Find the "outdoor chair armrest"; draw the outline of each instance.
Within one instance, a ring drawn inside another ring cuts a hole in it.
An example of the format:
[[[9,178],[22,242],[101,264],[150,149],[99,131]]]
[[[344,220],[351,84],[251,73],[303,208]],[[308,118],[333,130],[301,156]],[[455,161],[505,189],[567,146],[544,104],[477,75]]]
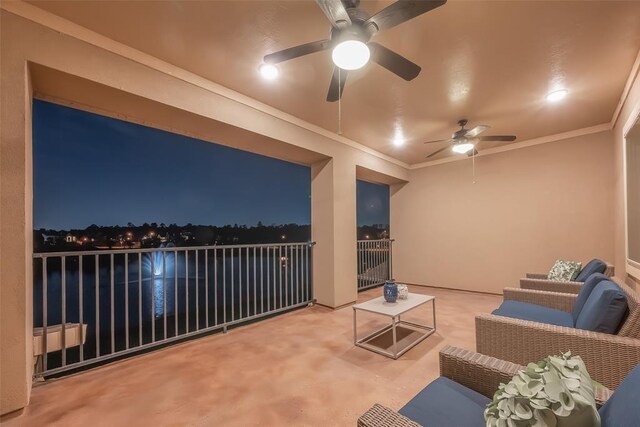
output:
[[[525,289],[554,292],[578,294],[583,285],[583,282],[576,282],[572,281],[566,282],[544,279],[522,278],[520,281],[520,288]]]
[[[609,262],[605,262],[606,266],[606,268],[604,272],[605,275],[609,277],[614,277],[615,275],[615,266]],[[526,278],[537,279],[548,279],[548,273],[526,273]]]
[[[640,361],[640,340],[626,337],[540,323],[486,314],[476,316],[476,346],[479,353],[524,365],[530,362],[536,362],[549,355],[569,351],[583,359],[592,378],[610,389],[615,389],[625,377]]]
[[[615,275],[615,267],[614,265],[609,263],[610,262],[605,262],[606,264],[606,269],[604,273],[606,276],[610,277],[614,277]]]
[[[534,304],[571,313],[578,295],[568,293],[550,292],[529,289],[509,288],[505,288],[503,291],[503,296],[504,300],[511,300]]]
[[[386,407],[379,404],[376,404],[358,418],[357,425],[359,427],[421,427],[419,424],[389,408]]]
[[[524,367],[519,365],[482,354],[467,350],[450,346],[446,346],[440,352],[440,375],[477,392],[489,398],[493,398],[494,393],[496,392],[500,384],[509,382],[516,373]]]

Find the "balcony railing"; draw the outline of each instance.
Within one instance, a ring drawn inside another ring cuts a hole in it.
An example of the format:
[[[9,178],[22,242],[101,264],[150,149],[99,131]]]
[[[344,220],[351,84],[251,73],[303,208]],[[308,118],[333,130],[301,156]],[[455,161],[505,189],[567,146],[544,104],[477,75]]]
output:
[[[34,254],[34,359],[36,375],[51,375],[133,353],[214,330],[225,330],[230,326],[306,305],[312,301],[312,243],[291,243],[287,244],[272,244],[175,248],[131,249],[98,251],[43,253]]]
[[[383,239],[379,240],[361,240],[357,241],[357,250],[358,270],[357,283],[358,291],[364,290],[382,284],[387,280],[392,278],[392,239]]]

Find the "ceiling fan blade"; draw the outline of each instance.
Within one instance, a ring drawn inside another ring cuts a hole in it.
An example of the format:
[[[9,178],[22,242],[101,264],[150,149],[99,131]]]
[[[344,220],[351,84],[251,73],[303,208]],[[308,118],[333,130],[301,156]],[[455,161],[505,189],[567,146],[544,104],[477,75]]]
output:
[[[516,136],[512,135],[498,135],[494,136],[482,136],[478,137],[478,140],[483,141],[506,141],[508,142],[516,140]]]
[[[263,59],[264,63],[275,64],[302,56],[328,49],[331,45],[331,41],[327,39],[308,43],[286,49],[266,55]]]
[[[491,127],[489,126],[483,125],[479,125],[475,127],[467,131],[466,135],[465,133],[465,137],[467,137],[472,138],[477,136],[481,133],[489,129]]]
[[[475,149],[469,151],[468,153],[467,151],[467,156],[470,157],[472,157],[478,154],[478,153],[477,149],[473,148]]]
[[[450,146],[446,146],[428,155],[426,158],[430,158],[449,148],[450,148]]]
[[[440,140],[435,140],[424,142],[425,144],[438,143],[445,142],[449,142],[452,140],[450,139],[442,139]]]
[[[365,28],[371,24],[375,25],[376,32],[391,28],[418,16],[445,4],[447,0],[439,0],[433,1],[429,0],[419,1],[400,0],[392,4],[371,17],[365,23]]]
[[[341,69],[338,67],[334,67],[334,69],[328,93],[327,98],[327,102],[334,102],[339,100],[343,94],[348,71]]]
[[[338,28],[344,28],[350,26],[352,23],[350,18],[341,0],[316,0],[317,4],[327,17],[331,23],[333,27]]]
[[[372,52],[371,57],[372,60],[405,80],[409,81],[418,76],[421,70],[421,67],[389,49],[375,42],[367,43]]]

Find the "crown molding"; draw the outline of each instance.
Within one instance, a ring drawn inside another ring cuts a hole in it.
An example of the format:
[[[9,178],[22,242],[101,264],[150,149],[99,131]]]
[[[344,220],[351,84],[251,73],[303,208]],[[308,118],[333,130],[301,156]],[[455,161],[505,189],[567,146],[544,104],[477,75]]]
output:
[[[613,114],[611,121],[611,128],[615,127],[620,114],[622,109],[637,78],[640,74],[640,50],[639,50],[626,83],[617,106]]]
[[[476,155],[476,157],[481,157],[494,154],[533,146],[547,143],[556,142],[573,138],[610,130],[612,129],[611,123],[604,123],[599,125],[579,129],[562,133],[532,139],[507,145],[502,147],[498,147],[484,150]],[[424,168],[457,161],[468,160],[468,157],[456,156],[410,165],[411,170]]]
[[[0,8],[8,12],[61,33],[115,54],[208,91],[236,102],[280,120],[312,132],[401,167],[408,169],[409,164],[380,152],[348,138],[336,134],[304,120],[263,103],[205,78],[114,40],[79,25],[21,0],[0,2]]]

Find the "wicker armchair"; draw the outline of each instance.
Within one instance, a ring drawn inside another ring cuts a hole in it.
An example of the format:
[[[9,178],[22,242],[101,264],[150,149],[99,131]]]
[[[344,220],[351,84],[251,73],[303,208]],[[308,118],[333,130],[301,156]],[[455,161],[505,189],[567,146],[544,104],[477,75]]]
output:
[[[548,278],[548,274],[544,273],[527,273],[525,278],[520,279],[520,288],[544,291],[569,293],[578,294],[584,282],[572,281],[565,281],[565,282],[550,280]],[[604,274],[609,277],[613,277],[615,274],[615,269],[613,265],[607,262],[607,267]]]
[[[629,313],[617,335],[601,333],[487,314],[476,316],[476,346],[477,352],[519,364],[525,364],[533,360],[538,360],[548,355],[569,350],[573,353],[581,356],[593,378],[609,388],[615,389],[629,372],[640,362],[640,295],[625,284],[618,284],[626,294],[629,308]],[[506,299],[532,303],[564,311],[570,312],[577,297],[575,294],[507,288],[504,294]]]
[[[511,380],[512,378],[522,366],[477,353],[446,345],[440,352],[440,374],[464,386],[492,399],[500,383],[505,383]],[[419,424],[391,409],[379,404],[376,404],[360,417],[357,423],[358,427],[421,427]],[[610,397],[611,391],[603,387],[596,387],[596,402],[600,406]]]

